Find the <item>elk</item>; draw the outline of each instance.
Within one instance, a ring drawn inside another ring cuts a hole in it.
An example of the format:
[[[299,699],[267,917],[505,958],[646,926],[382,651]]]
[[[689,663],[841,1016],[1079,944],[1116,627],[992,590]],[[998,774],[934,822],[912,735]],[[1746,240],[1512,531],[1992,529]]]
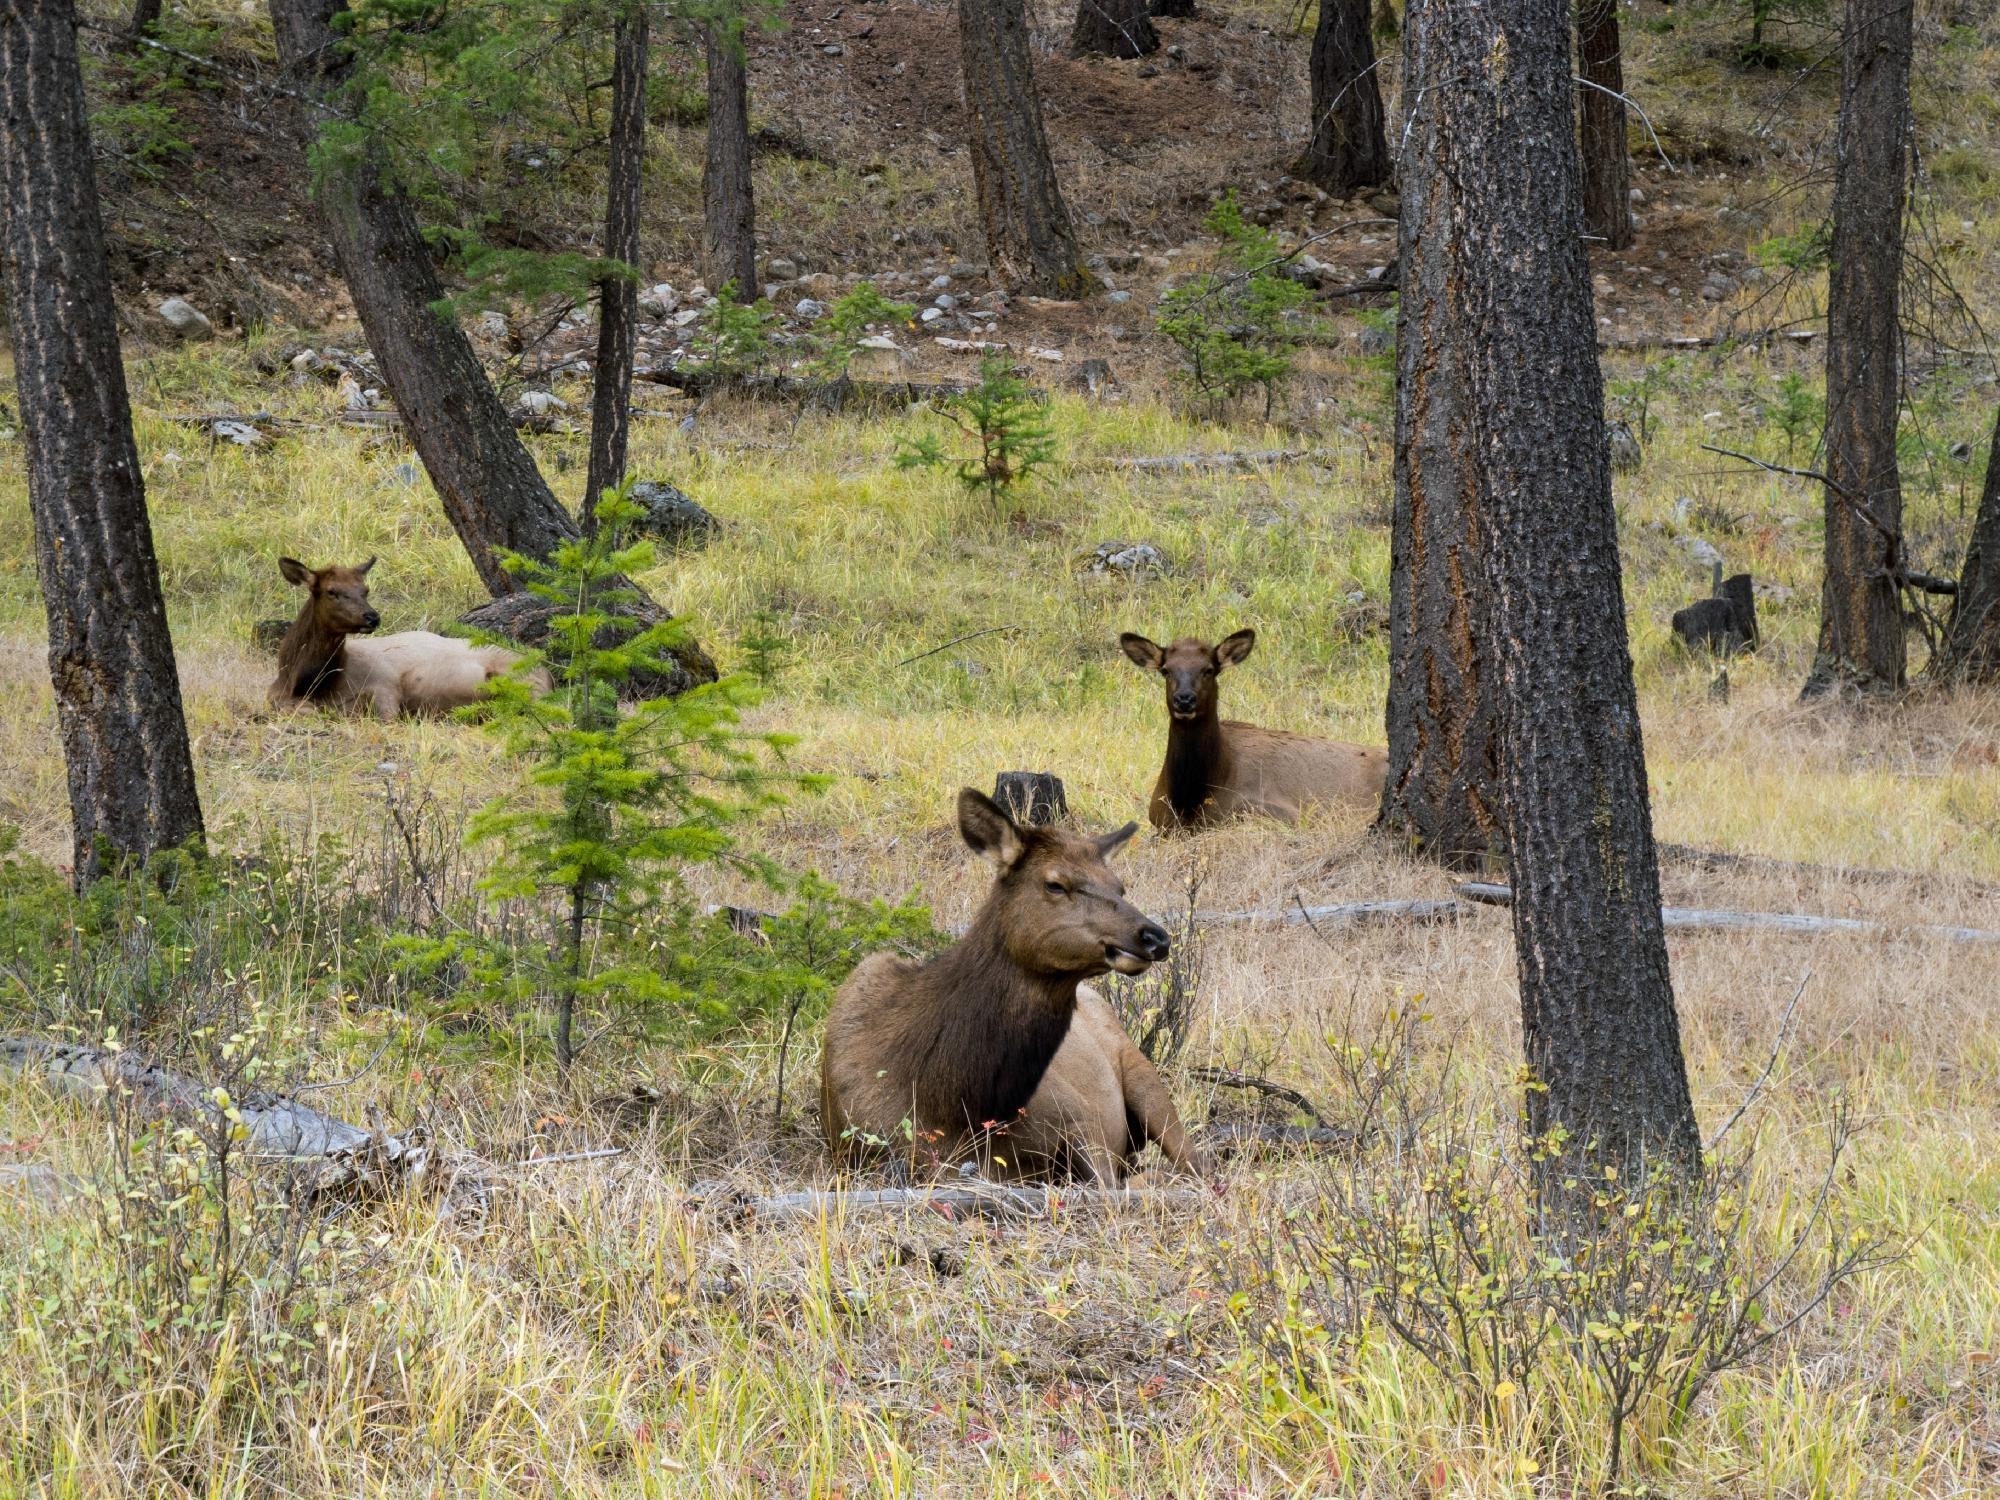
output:
[[[1382,797],[1387,761],[1386,750],[1260,727],[1218,716],[1218,679],[1224,668],[1241,663],[1255,646],[1255,631],[1243,628],[1212,645],[1188,636],[1165,648],[1131,631],[1119,636],[1124,654],[1141,668],[1159,672],[1165,684],[1169,721],[1165,759],[1152,794],[1149,815],[1154,828],[1164,831],[1205,827],[1248,813],[1259,813],[1293,825],[1308,806],[1328,804],[1373,805]]]
[[[1104,998],[1084,981],[1110,972],[1137,975],[1169,953],[1169,935],[1130,904],[1107,858],[1137,831],[1137,823],[1095,838],[1060,828],[1023,828],[981,792],[967,788],[958,795],[958,825],[965,843],[996,866],[994,887],[964,937],[925,965],[882,952],[864,959],[839,990],[827,1020],[822,1065],[822,1124],[835,1164],[845,1167],[884,1146],[945,1161],[973,1157],[991,1174],[1016,1178],[1081,1178],[1116,1186],[1148,1142],[1156,1142],[1177,1169],[1197,1171],[1199,1163],[1161,1076],[1132,1043]]]
[[[491,679],[506,674],[519,658],[509,651],[418,630],[361,640],[380,625],[380,615],[368,602],[367,575],[377,560],[372,556],[358,566],[311,569],[289,556],[278,561],[284,579],[307,590],[306,601],[278,647],[278,673],[266,696],[273,708],[316,704],[391,721],[401,715],[442,714],[481,699]],[[547,675],[538,673],[540,687],[547,688]]]

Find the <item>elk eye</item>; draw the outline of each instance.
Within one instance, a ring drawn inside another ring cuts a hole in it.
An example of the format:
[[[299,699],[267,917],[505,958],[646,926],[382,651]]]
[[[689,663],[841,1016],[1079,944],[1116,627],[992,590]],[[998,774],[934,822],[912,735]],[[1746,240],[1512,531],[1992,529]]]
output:
[[[1051,895],[1060,896],[1065,896],[1069,894],[1068,890],[1064,884],[1058,880],[1051,879],[1045,883],[1045,891]]]

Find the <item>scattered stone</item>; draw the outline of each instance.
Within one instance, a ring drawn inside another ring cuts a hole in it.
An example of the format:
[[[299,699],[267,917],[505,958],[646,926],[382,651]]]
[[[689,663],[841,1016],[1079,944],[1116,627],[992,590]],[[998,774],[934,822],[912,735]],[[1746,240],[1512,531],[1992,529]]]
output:
[[[860,378],[901,379],[909,355],[889,337],[878,335],[861,340],[857,345],[850,363],[850,372]]]
[[[844,48],[838,43],[824,45],[821,49],[822,53],[829,57],[839,57],[844,55]]]
[[[1160,71],[1157,66],[1150,64],[1144,64],[1137,71],[1137,76],[1142,79],[1150,79],[1158,76]]]
[[[677,547],[699,547],[711,539],[723,529],[716,517],[678,487],[664,481],[644,480],[631,486],[630,497],[642,510],[639,530]]]
[[[568,404],[550,392],[542,390],[525,390],[517,397],[516,406],[519,411],[532,418],[546,418],[557,412],[568,410]]]
[[[318,374],[328,366],[315,349],[307,348],[296,355],[290,360],[291,384],[301,385]]]
[[[956,298],[948,293],[942,293],[935,298],[933,306],[939,310],[947,312],[955,310],[958,304]]]
[[[1372,323],[1363,326],[1357,338],[1358,347],[1364,356],[1374,357],[1390,353],[1394,348],[1394,332],[1392,327]]]
[[[1026,350],[1028,357],[1049,362],[1061,362],[1065,359],[1063,352],[1059,350],[1031,347]]]
[[[1075,386],[1093,399],[1101,399],[1121,387],[1106,360],[1099,358],[1085,359],[1078,368],[1072,382]]]
[[[966,340],[945,336],[936,336],[933,341],[937,346],[953,352],[972,352],[1005,351],[1010,347],[1006,343],[986,340]]]
[[[1684,536],[1677,539],[1678,544],[1685,550],[1693,562],[1704,568],[1714,568],[1721,566],[1721,556],[1718,550],[1704,538],[1692,536]]]
[[[942,321],[946,314],[935,306],[922,309],[919,315],[919,321],[926,325]]]
[[[1372,282],[1381,281],[1388,276],[1389,270],[1388,265],[1377,265],[1368,267],[1364,274],[1365,279]]]
[[[950,288],[952,281],[951,276],[941,273],[932,277],[930,284],[931,289],[935,291],[944,291]]]
[[[406,486],[414,486],[418,484],[421,478],[421,471],[413,464],[406,462],[395,465],[392,473],[394,478],[400,483]]]
[[[1644,204],[1646,200],[1645,194],[1641,188],[1634,186],[1628,190],[1628,202],[1635,206]]]
[[[671,320],[674,327],[682,329],[689,328],[701,318],[701,310],[697,308],[688,308],[674,314]]]
[[[828,310],[826,304],[813,298],[802,298],[795,307],[795,316],[802,321],[815,321],[826,315]]]
[[[187,340],[207,339],[214,337],[214,328],[209,318],[181,297],[170,297],[161,303],[157,310],[160,317],[177,337]]]
[[[1393,191],[1383,190],[1375,193],[1367,199],[1368,205],[1385,218],[1398,218],[1400,213],[1400,196]]]
[[[1956,462],[1967,462],[1971,459],[1973,452],[1971,444],[1963,440],[1952,444],[1948,450],[1949,457]]]
[[[642,292],[639,298],[639,307],[642,312],[657,320],[664,319],[677,310],[679,303],[678,294],[671,284],[662,282],[654,285]]]
[[[972,279],[983,277],[986,273],[985,268],[968,262],[956,262],[950,268],[950,276],[956,280]]]
[[[268,441],[266,435],[257,428],[245,422],[229,419],[217,419],[209,424],[209,432],[215,439],[229,442],[239,447],[253,448]]]
[[[1164,575],[1169,569],[1164,555],[1154,544],[1109,541],[1098,544],[1091,554],[1084,571],[1097,574],[1118,573],[1133,579]]]
[[[1635,472],[1641,467],[1642,451],[1638,440],[1629,424],[1622,420],[1607,420],[1606,425],[1606,440],[1611,466],[1614,472],[1625,473]]]
[[[1114,290],[1106,294],[1106,301],[1114,305],[1124,305],[1132,301],[1132,295],[1129,291],[1121,290]]]
[[[1736,282],[1718,273],[1710,276],[1705,280],[1699,291],[1700,298],[1710,301],[1724,301],[1735,295],[1737,289]]]
[[[765,273],[768,279],[775,282],[786,282],[798,279],[800,272],[800,268],[796,261],[787,256],[773,256],[767,259],[765,266]]]

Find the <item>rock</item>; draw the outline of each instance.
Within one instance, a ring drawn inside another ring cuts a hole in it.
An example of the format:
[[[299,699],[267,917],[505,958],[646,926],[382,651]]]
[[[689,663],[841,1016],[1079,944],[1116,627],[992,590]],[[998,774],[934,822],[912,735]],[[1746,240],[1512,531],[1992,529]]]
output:
[[[671,284],[662,282],[654,285],[642,292],[639,298],[639,307],[642,312],[657,320],[664,319],[676,311],[679,305],[678,294]]]
[[[800,268],[796,261],[787,256],[772,256],[765,262],[765,276],[773,282],[786,282],[798,279],[800,275]]]
[[[1373,282],[1384,280],[1388,276],[1389,267],[1385,264],[1372,266],[1366,269],[1364,275],[1366,280]]]
[[[682,329],[689,328],[701,318],[701,310],[697,308],[688,308],[673,314],[671,321],[674,327]]]
[[[1394,348],[1394,332],[1392,327],[1372,323],[1363,326],[1357,338],[1358,347],[1364,356],[1375,357],[1390,353]]]
[[[186,340],[200,340],[214,337],[214,329],[210,319],[187,301],[179,297],[170,297],[161,303],[157,310],[160,317],[177,337]]]
[[[1069,816],[1064,784],[1060,778],[1045,772],[1014,771],[997,773],[993,799],[1018,822],[1031,826],[1046,826],[1061,822]]]
[[[240,447],[253,448],[268,441],[266,435],[257,428],[245,422],[229,419],[216,419],[209,424],[209,433],[217,440],[229,442]]]
[[[1142,79],[1150,79],[1158,76],[1160,71],[1157,66],[1150,64],[1144,64],[1137,71],[1137,76]]]
[[[1717,274],[1713,274],[1704,281],[1699,291],[1700,298],[1710,301],[1724,301],[1734,296],[1737,289],[1736,283],[1728,277]]]
[[[922,310],[919,315],[919,321],[926,325],[938,322],[944,319],[945,313],[936,307],[929,307]]]
[[[1168,570],[1166,558],[1158,548],[1149,543],[1129,543],[1121,541],[1108,541],[1097,545],[1085,566],[1084,572],[1103,574],[1116,573],[1134,579],[1165,574]]]
[[[983,277],[986,273],[985,268],[968,262],[956,262],[950,268],[950,277],[959,280],[972,279]]]
[[[1612,468],[1615,472],[1628,473],[1638,471],[1642,461],[1641,447],[1629,424],[1622,420],[1608,420],[1605,425],[1607,447]]]
[[[546,418],[553,413],[568,410],[568,404],[551,392],[540,390],[525,390],[517,397],[516,408],[525,415],[535,418]]]
[[[1140,257],[1135,251],[1107,252],[1102,258],[1107,269],[1116,273],[1134,273],[1140,268]]]
[[[1400,196],[1393,191],[1383,190],[1372,194],[1367,200],[1370,207],[1385,218],[1398,218],[1400,213]]]
[[[1628,202],[1635,206],[1644,204],[1646,200],[1645,194],[1641,188],[1634,186],[1628,190]]]
[[[396,465],[392,472],[394,478],[400,483],[406,486],[414,486],[419,483],[422,476],[416,465],[405,462]]]
[[[1072,380],[1072,384],[1092,398],[1100,399],[1121,387],[1106,361],[1100,358],[1091,358],[1082,362]]]
[[[839,57],[844,55],[844,48],[838,43],[824,45],[821,49],[822,53],[829,57]]]
[[[933,276],[929,284],[933,291],[946,291],[952,286],[952,279],[949,275],[940,274]]]
[[[638,528],[646,534],[678,547],[700,547],[722,531],[721,524],[714,515],[677,487],[664,481],[644,480],[632,484],[629,496],[644,512]]]
[[[935,298],[933,306],[940,311],[949,312],[955,310],[957,306],[957,299],[949,293],[942,293]]]
[[[1703,538],[1691,536],[1684,536],[1677,539],[1678,544],[1685,550],[1693,562],[1705,569],[1711,569],[1720,566],[1722,560],[1719,551],[1709,542]]]
[[[488,309],[480,314],[477,326],[481,336],[493,342],[505,342],[511,335],[511,325],[506,316],[498,310]]]
[[[1109,303],[1116,305],[1123,305],[1132,301],[1132,295],[1129,291],[1121,290],[1116,290],[1107,293],[1105,299]]]
[[[813,298],[802,298],[795,307],[795,316],[802,321],[815,321],[826,315],[828,310],[826,304]]]
[[[1063,352],[1059,350],[1031,347],[1026,350],[1027,357],[1048,362],[1061,362],[1065,359]]]
[[[1952,444],[1948,450],[1949,457],[1954,461],[1963,463],[1970,461],[1973,453],[1972,445],[1964,440]]]
[[[909,356],[894,340],[885,336],[877,335],[861,340],[856,347],[850,363],[850,372],[857,377],[895,380],[902,378]]]

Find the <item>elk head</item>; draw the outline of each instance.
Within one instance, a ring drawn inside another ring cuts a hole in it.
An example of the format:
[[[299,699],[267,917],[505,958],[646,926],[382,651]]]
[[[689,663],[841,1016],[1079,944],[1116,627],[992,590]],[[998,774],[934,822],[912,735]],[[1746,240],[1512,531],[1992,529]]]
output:
[[[1088,978],[1111,971],[1135,976],[1169,955],[1169,934],[1126,900],[1123,883],[1110,868],[1107,858],[1137,831],[1136,823],[1097,837],[1055,828],[1023,828],[991,799],[968,787],[958,795],[959,831],[969,847],[994,862],[998,880],[976,925],[994,922],[1003,950],[1026,971],[1040,976]]]
[[[356,567],[332,566],[314,571],[290,556],[279,559],[280,572],[288,582],[308,589],[307,607],[311,612],[315,625],[334,636],[373,632],[381,623],[379,614],[368,602],[367,574],[377,559],[372,556]]]
[[[1159,672],[1165,683],[1168,709],[1172,719],[1188,721],[1212,718],[1217,714],[1217,679],[1224,668],[1238,664],[1249,655],[1256,641],[1255,630],[1242,628],[1212,646],[1196,638],[1185,637],[1164,648],[1142,636],[1129,632],[1120,635],[1120,646],[1129,659],[1142,668]]]

